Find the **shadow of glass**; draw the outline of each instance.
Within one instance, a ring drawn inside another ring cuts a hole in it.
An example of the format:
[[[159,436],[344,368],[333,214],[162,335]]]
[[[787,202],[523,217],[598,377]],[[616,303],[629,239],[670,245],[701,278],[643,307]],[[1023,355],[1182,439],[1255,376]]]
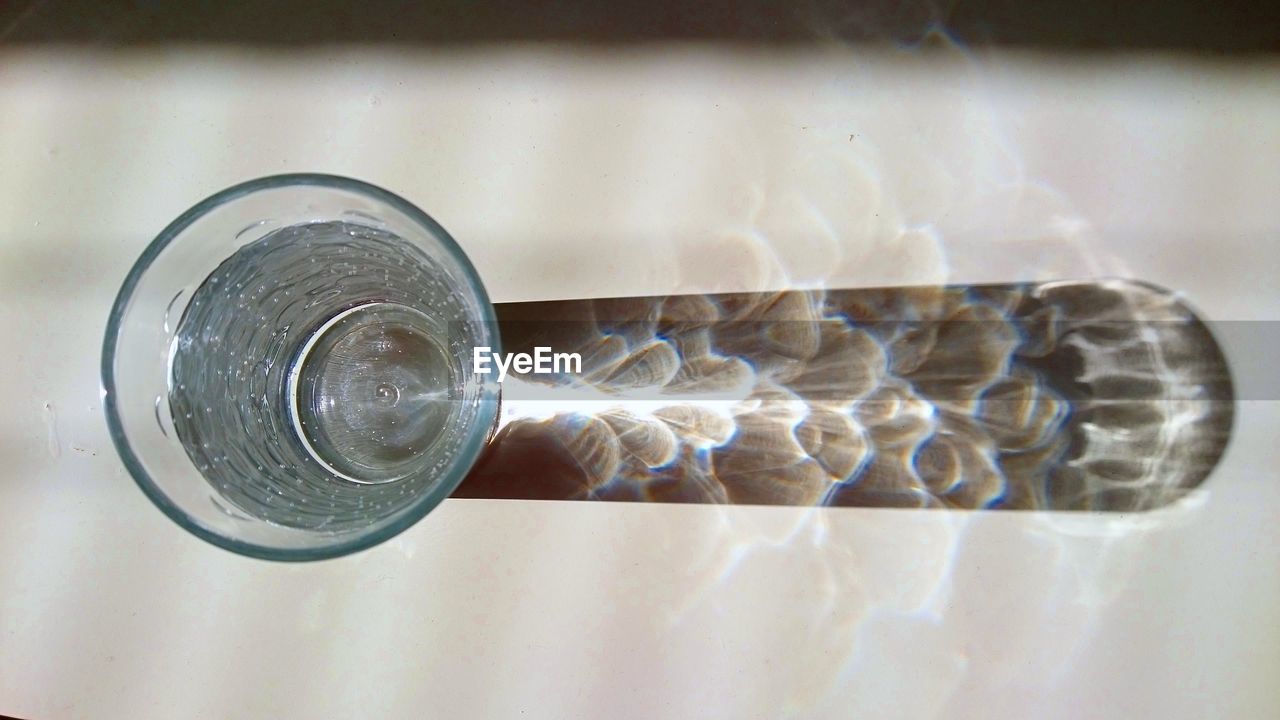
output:
[[[581,369],[548,373],[510,372],[504,384],[504,425],[455,497],[830,506],[1135,511],[1165,506],[1202,484],[1223,453],[1231,432],[1234,394],[1225,358],[1207,327],[1174,294],[1148,284],[1120,281],[703,295],[498,304],[498,318],[506,352],[535,354],[538,347],[581,356]]]

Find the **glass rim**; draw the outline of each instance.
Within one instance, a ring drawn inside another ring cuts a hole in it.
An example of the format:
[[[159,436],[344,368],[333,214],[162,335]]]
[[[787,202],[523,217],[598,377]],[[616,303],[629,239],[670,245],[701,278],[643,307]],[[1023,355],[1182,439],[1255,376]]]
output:
[[[501,352],[501,343],[493,304],[473,264],[451,235],[427,213],[399,195],[372,184],[348,177],[316,173],[292,173],[262,177],[233,185],[205,198],[175,218],[149,243],[128,272],[114,300],[107,323],[101,359],[103,405],[112,442],[134,481],[155,506],[183,529],[214,545],[251,558],[282,561],[312,561],[339,557],[373,547],[396,536],[421,520],[455,490],[478,459],[498,414],[498,391],[486,388],[480,393],[476,428],[456,456],[443,481],[401,511],[401,517],[381,528],[334,544],[303,548],[277,548],[232,538],[205,527],[180,508],[156,484],[134,452],[116,406],[115,359],[122,322],[141,279],[161,252],[194,222],[220,206],[259,191],[287,187],[318,187],[350,191],[385,203],[424,228],[458,264],[481,305],[481,322],[494,329],[491,345]]]

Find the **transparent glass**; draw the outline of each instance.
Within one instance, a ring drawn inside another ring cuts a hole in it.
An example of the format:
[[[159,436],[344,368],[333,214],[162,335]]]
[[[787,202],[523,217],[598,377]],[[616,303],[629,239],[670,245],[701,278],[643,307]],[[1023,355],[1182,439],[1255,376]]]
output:
[[[259,179],[224,190],[183,213],[150,244],[127,276],[111,312],[102,357],[105,410],[113,441],[131,474],[148,497],[180,525],[212,543],[246,555],[276,560],[307,560],[340,556],[384,541],[412,525],[450,494],[475,462],[497,423],[500,389],[495,375],[475,375],[468,360],[475,345],[501,350],[493,308],[474,268],[443,227],[404,199],[363,182],[325,175],[287,175]]]

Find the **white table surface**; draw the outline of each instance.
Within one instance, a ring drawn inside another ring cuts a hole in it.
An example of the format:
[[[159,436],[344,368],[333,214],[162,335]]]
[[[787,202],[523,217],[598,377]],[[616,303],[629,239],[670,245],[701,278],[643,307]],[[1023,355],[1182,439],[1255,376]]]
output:
[[[108,439],[100,405],[99,354],[108,307],[130,264],[166,222],[216,189],[268,173],[312,171],[353,175],[400,193],[433,214],[461,242],[497,301],[771,287],[991,281],[1130,275],[1179,290],[1211,320],[1280,320],[1280,65],[1267,61],[1134,56],[968,55],[952,47],[921,55],[841,49],[760,51],[652,46],[626,50],[483,46],[417,53],[324,48],[286,53],[167,47],[99,52],[53,47],[0,50],[0,585],[0,712],[26,718],[427,717],[469,718],[1040,717],[1274,717],[1280,664],[1280,402],[1242,400],[1228,454],[1200,492],[1173,507],[1142,515],[740,508],[451,499],[398,539],[343,559],[293,566],[241,558],[191,537],[155,510],[130,480]]]

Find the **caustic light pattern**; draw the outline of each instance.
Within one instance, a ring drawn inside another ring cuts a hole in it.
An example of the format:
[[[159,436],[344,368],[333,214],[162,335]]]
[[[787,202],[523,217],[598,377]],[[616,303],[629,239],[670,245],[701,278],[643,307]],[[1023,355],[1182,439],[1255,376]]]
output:
[[[1203,481],[1223,451],[1232,425],[1232,389],[1225,361],[1207,328],[1172,293],[1129,280],[988,286],[704,295],[498,305],[504,344],[512,353],[543,344],[583,356],[581,375],[522,376],[516,382],[588,393],[585,408],[521,417],[518,409],[456,496],[808,505],[1030,509],[1137,510],[1166,505]]]

